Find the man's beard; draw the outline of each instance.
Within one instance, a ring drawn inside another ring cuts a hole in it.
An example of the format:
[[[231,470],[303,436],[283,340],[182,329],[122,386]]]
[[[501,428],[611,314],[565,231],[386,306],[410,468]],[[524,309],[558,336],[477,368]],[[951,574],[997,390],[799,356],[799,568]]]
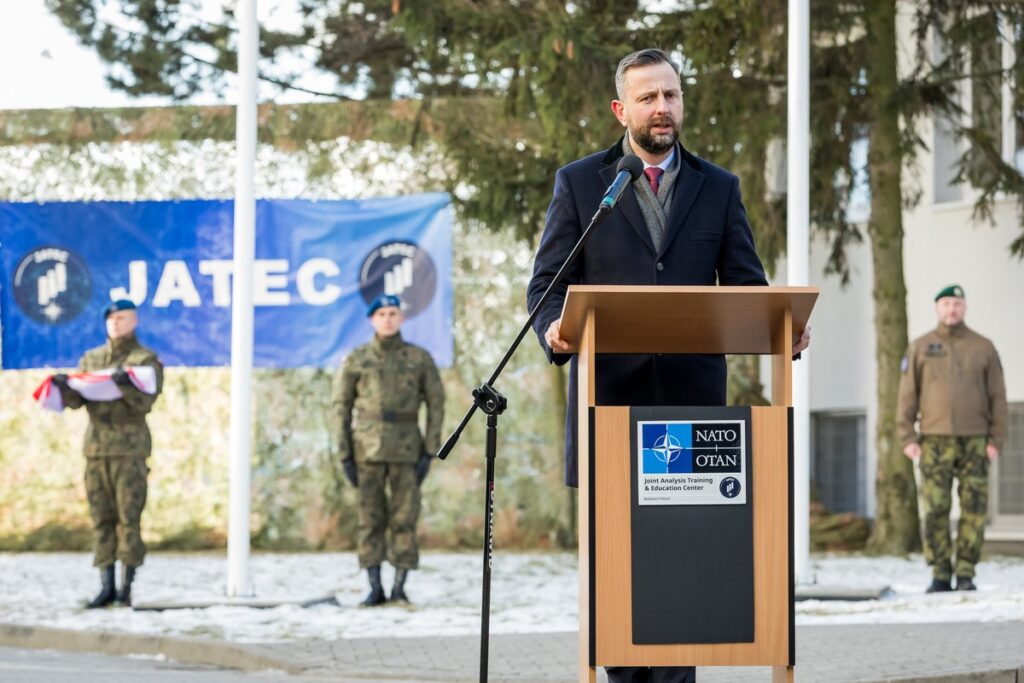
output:
[[[629,132],[632,139],[640,148],[651,154],[662,154],[673,148],[678,138],[680,130],[680,124],[670,117],[667,117],[655,120],[650,120],[645,128],[630,128]],[[651,129],[658,125],[662,125],[666,123],[671,126],[673,132],[664,134],[652,134]]]

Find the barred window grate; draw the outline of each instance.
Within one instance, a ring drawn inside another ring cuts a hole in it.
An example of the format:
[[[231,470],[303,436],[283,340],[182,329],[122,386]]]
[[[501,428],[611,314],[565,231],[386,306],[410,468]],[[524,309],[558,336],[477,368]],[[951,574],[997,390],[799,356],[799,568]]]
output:
[[[1009,406],[1009,437],[997,462],[998,474],[996,515],[1024,515],[1024,403],[1014,403]]]
[[[831,512],[852,512],[862,515],[867,515],[866,418],[864,414],[813,413],[813,424],[812,483],[816,488],[824,506]]]

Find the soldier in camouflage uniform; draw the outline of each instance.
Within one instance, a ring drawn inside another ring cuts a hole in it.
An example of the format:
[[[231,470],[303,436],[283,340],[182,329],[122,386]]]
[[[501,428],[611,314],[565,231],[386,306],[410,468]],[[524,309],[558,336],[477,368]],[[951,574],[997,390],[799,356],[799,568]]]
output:
[[[87,351],[79,361],[79,371],[115,370],[111,377],[124,396],[114,401],[88,401],[67,385],[67,375],[54,375],[53,382],[60,389],[65,406],[72,409],[86,407],[90,418],[84,445],[86,464],[84,481],[94,530],[94,565],[100,568],[101,590],[86,607],[97,608],[116,602],[127,606],[131,604],[131,588],[136,568],[143,564],[146,549],[141,537],[140,522],[147,495],[147,459],[151,451],[151,436],[145,419],[162,388],[162,365],[154,352],[140,344],[135,335],[137,320],[135,306],[130,300],[117,300],[103,310],[109,339],[105,344]],[[145,365],[152,366],[156,372],[156,394],[146,394],[135,387],[124,368]],[[121,589],[115,587],[115,560],[121,560]]]
[[[956,576],[956,590],[975,590],[974,578],[983,543],[987,504],[989,462],[997,457],[1007,437],[1007,399],[1000,359],[991,341],[967,328],[963,321],[966,308],[963,289],[952,284],[935,295],[938,328],[913,341],[902,361],[897,422],[905,456],[920,462],[925,517],[923,538],[926,561],[932,567],[933,579],[926,592],[953,591],[952,576]],[[954,564],[950,529],[951,491],[953,478],[957,478],[960,513]]]
[[[419,567],[416,528],[420,505],[420,486],[428,471],[433,454],[439,449],[444,397],[443,388],[435,364],[427,351],[401,339],[400,328],[404,318],[399,297],[384,295],[371,302],[367,313],[376,335],[372,341],[352,351],[336,375],[333,394],[333,417],[337,420],[338,450],[346,477],[359,491],[358,550],[360,567],[366,569],[371,589],[362,605],[375,606],[387,601],[380,580],[380,567],[385,557],[397,569],[389,600],[409,602],[403,587],[409,571]],[[418,424],[418,413],[421,402],[426,404],[426,435],[422,436]]]

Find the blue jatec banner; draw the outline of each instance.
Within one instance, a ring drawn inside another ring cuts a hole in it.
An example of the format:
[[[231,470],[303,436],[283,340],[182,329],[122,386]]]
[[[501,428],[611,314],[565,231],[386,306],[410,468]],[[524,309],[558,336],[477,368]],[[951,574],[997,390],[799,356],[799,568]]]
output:
[[[0,203],[0,321],[3,327],[2,367],[14,369],[75,366],[83,351],[106,340],[102,310],[110,300],[127,298],[139,305],[139,340],[157,351],[165,365],[217,366],[230,364],[231,297],[233,202],[196,200],[127,202]],[[365,315],[367,303],[384,292],[400,295],[407,313],[402,337],[427,349],[441,367],[452,364],[452,219],[449,195],[437,193],[394,198],[338,201],[258,200],[253,297],[255,304],[255,365],[263,367],[335,366],[348,351],[372,339],[373,332]]]

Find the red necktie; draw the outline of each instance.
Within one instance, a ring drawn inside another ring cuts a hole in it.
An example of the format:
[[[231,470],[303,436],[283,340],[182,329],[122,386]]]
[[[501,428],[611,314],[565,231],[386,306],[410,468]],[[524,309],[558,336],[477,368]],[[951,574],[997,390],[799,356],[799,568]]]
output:
[[[654,194],[657,195],[659,187],[660,178],[664,172],[662,168],[653,166],[644,169],[644,173]]]

